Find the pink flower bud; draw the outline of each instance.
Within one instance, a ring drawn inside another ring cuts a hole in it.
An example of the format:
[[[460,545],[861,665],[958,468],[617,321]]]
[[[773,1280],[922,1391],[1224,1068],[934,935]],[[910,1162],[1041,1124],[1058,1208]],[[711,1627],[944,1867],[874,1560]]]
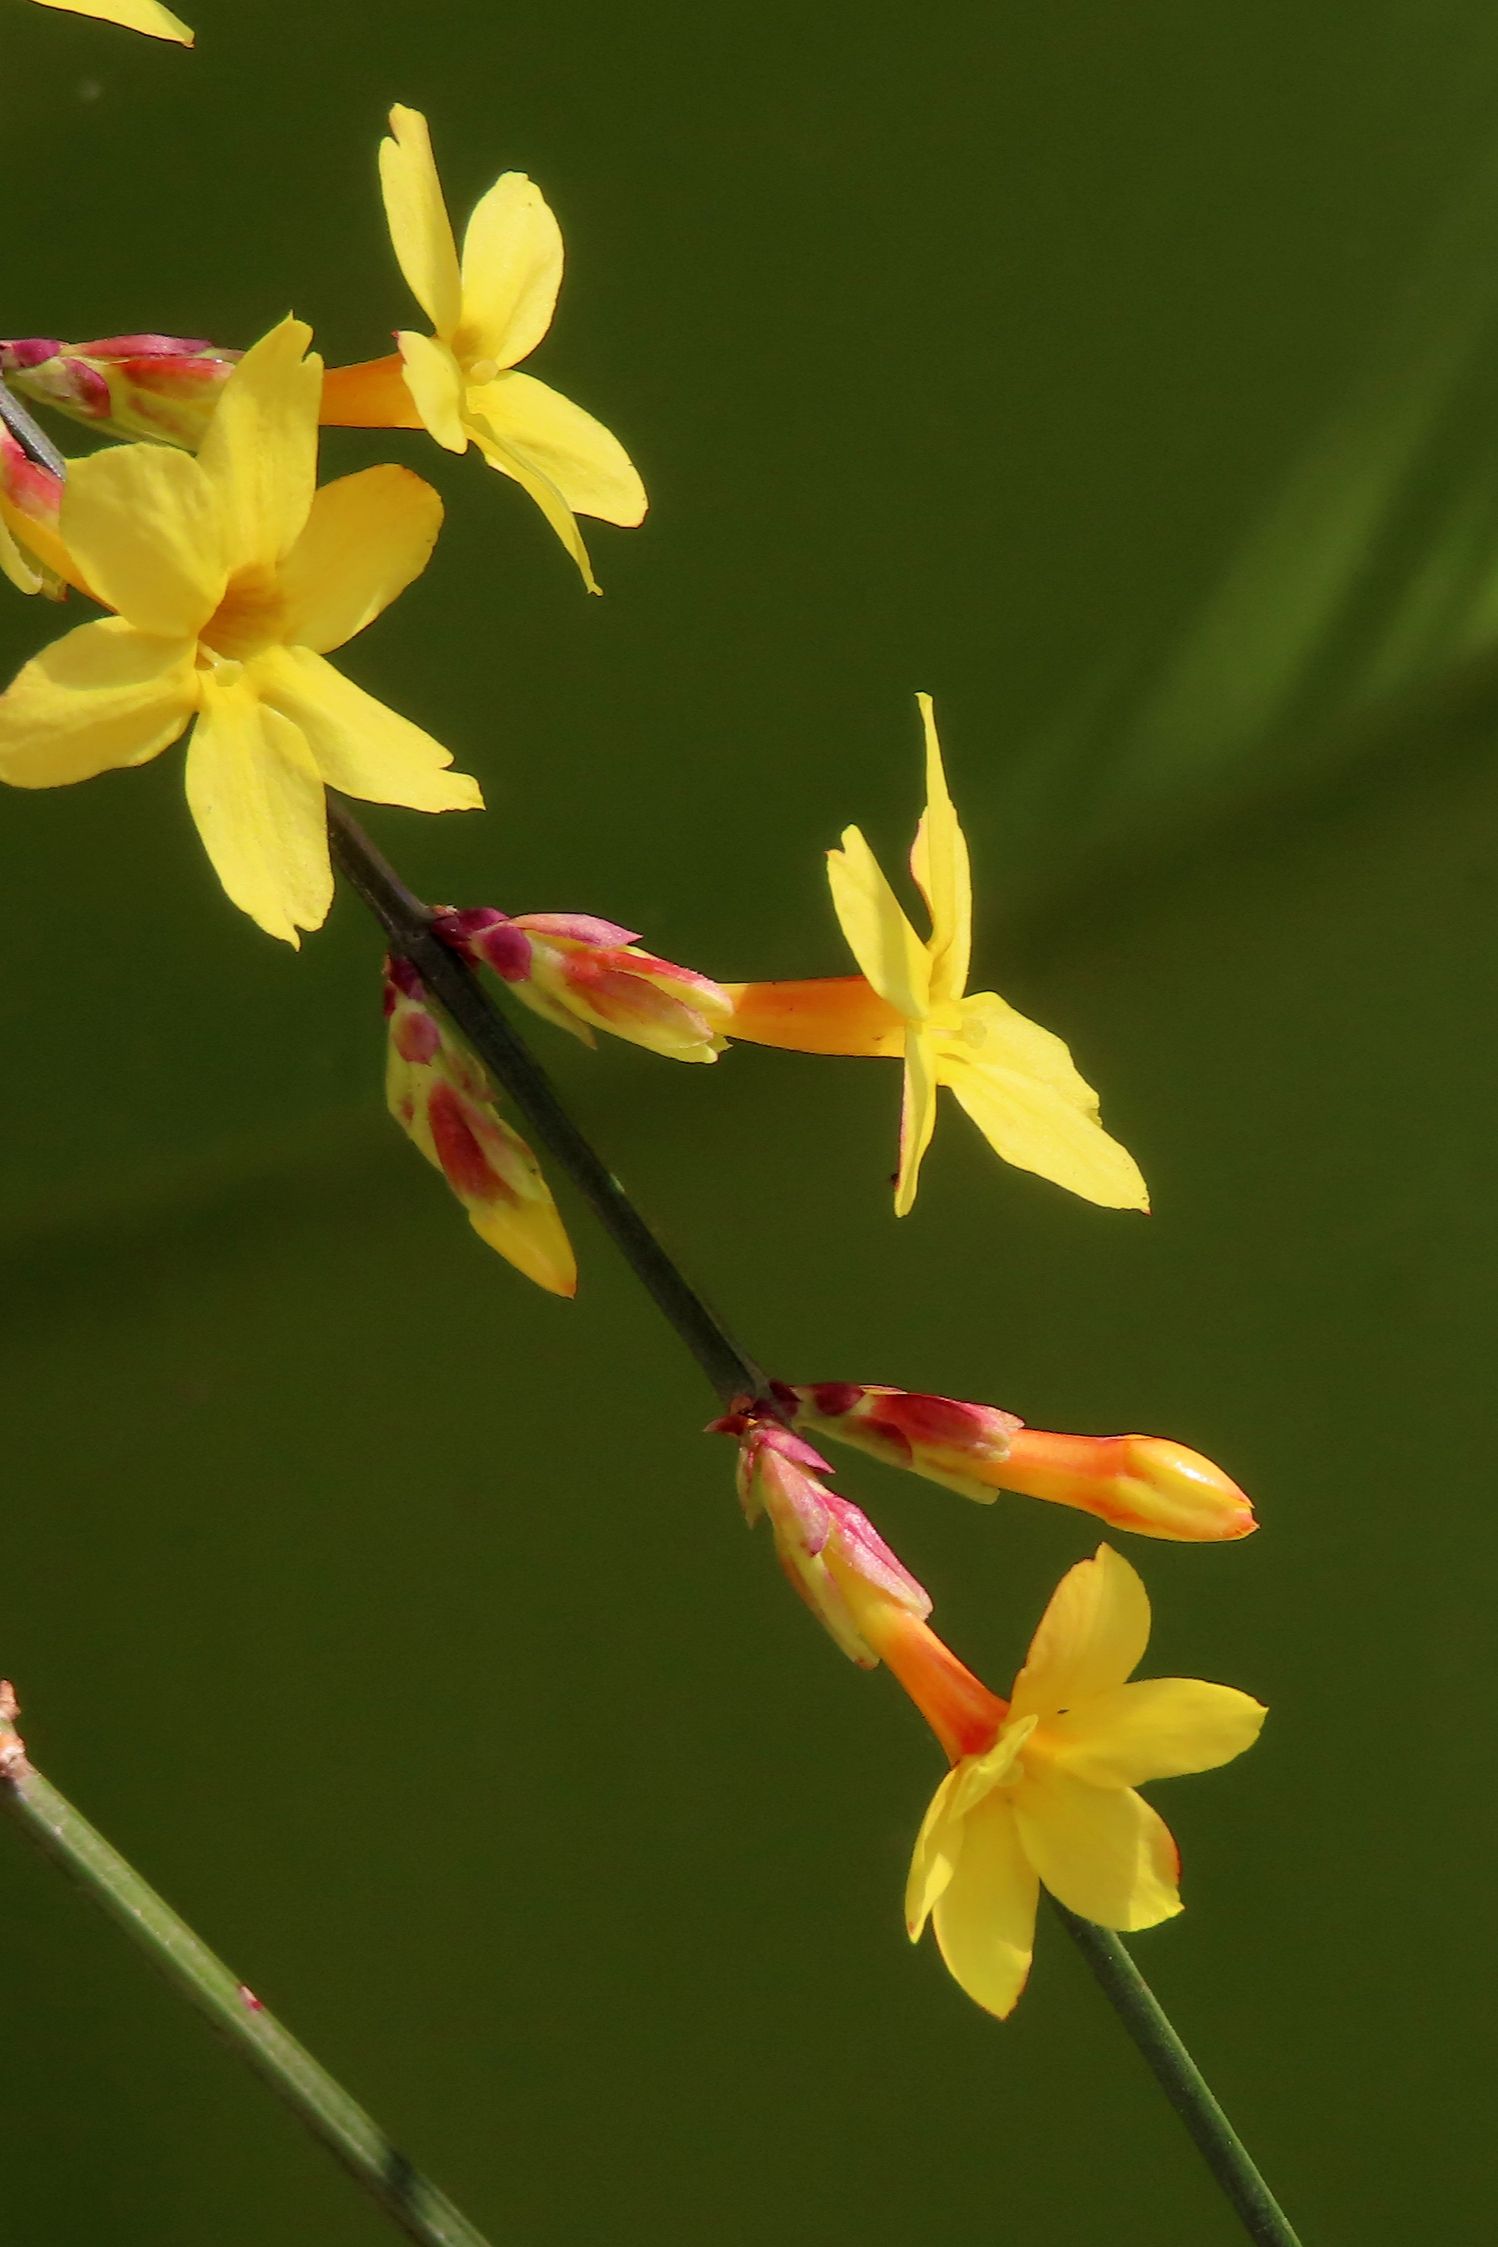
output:
[[[835,1383],[798,1387],[776,1384],[776,1396],[797,1421],[986,1504],[1006,1490],[1078,1508],[1123,1529],[1174,1541],[1226,1541],[1249,1535],[1257,1526],[1250,1500],[1232,1480],[1202,1455],[1167,1440],[1139,1435],[1096,1437],[1031,1430],[1015,1416],[992,1407],[874,1385]]]
[[[199,340],[144,334],[112,337],[70,346],[54,339],[34,338],[0,342],[0,371],[16,391],[105,432],[195,448],[205,432],[224,382],[242,353]]]
[[[878,1620],[895,1609],[921,1620],[931,1611],[931,1599],[884,1542],[862,1511],[830,1489],[820,1477],[833,1471],[814,1450],[786,1426],[739,1410],[712,1424],[715,1431],[739,1436],[737,1482],[741,1504],[751,1525],[763,1514],[769,1519],[779,1562],[790,1583],[846,1655],[863,1669],[876,1667],[881,1657],[870,1636],[883,1637]]]
[[[530,1148],[500,1115],[486,1074],[428,1003],[419,977],[406,959],[392,956],[385,961],[384,1003],[387,1022],[386,1098],[390,1113],[430,1163],[441,1171],[481,1238],[518,1269],[548,1291],[570,1297],[576,1292],[576,1263],[562,1223]]]
[[[533,1011],[591,1044],[597,1028],[674,1059],[710,1063],[722,1049],[731,1008],[725,992],[708,978],[640,950],[631,931],[592,916],[543,914],[510,917],[489,908],[442,915],[436,931],[471,959],[490,966]]]

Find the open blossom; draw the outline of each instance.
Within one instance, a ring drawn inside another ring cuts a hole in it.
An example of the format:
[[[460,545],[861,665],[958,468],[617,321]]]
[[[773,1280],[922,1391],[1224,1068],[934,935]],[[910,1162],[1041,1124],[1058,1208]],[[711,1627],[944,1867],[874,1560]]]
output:
[[[929,695],[917,696],[926,739],[927,803],[911,855],[911,870],[931,916],[931,936],[921,942],[857,827],[847,829],[827,860],[834,907],[863,979],[728,985],[735,1007],[732,1037],[804,1051],[904,1056],[904,1086],[895,1210],[905,1215],[914,1203],[920,1166],[934,1130],[938,1089],[946,1085],[1000,1157],[1104,1206],[1148,1209],[1147,1191],[1133,1158],[1101,1128],[1096,1095],[1078,1074],[1063,1040],[1024,1017],[994,993],[966,993],[972,921],[968,852],[947,788]]]
[[[706,977],[644,951],[634,942],[635,933],[590,915],[538,914],[510,917],[490,908],[445,913],[435,922],[436,933],[471,960],[489,966],[535,1013],[592,1045],[597,1028],[668,1057],[690,1062],[712,1062],[723,1049],[731,1005],[722,989]]]
[[[76,463],[63,491],[60,529],[71,575],[117,615],[78,627],[26,665],[0,700],[0,780],[30,789],[66,784],[156,757],[191,727],[186,779],[189,808],[228,896],[270,933],[293,943],[324,920],[332,895],[324,789],[430,812],[478,807],[480,792],[436,740],[343,678],[325,659],[384,609],[425,567],[441,521],[441,502],[425,483],[401,467],[372,467],[315,491],[320,360],[304,356],[311,330],[289,319],[252,349],[231,376],[197,457],[147,442],[118,446]]]
[[[578,512],[627,527],[640,523],[648,506],[642,482],[622,447],[606,428],[552,388],[517,369],[550,328],[563,268],[561,232],[539,189],[522,173],[505,173],[478,203],[467,224],[460,265],[423,114],[398,105],[390,113],[391,135],[380,146],[381,181],[392,242],[405,279],[436,333],[399,332],[400,356],[328,371],[323,404],[323,421],[358,426],[425,427],[446,450],[461,453],[474,443],[491,466],[514,478],[530,494],[577,565],[590,591],[598,591],[575,517]]]
[[[137,333],[69,345],[53,337],[0,340],[0,373],[15,391],[106,434],[153,439],[194,450],[201,442],[226,381],[243,354],[203,340]]]
[[[156,0],[38,0],[38,4],[94,18],[136,30],[148,35],[191,46],[194,42],[194,35],[191,29]]]
[[[846,1589],[861,1629],[931,1724],[952,1765],[929,1806],[915,1845],[906,1894],[907,1931],[917,1941],[930,1917],[945,1965],[972,1999],[1001,2018],[1012,2012],[1029,1974],[1040,1886],[1081,1917],[1120,1931],[1149,1927],[1180,1912],[1180,1856],[1168,1827],[1134,1789],[1152,1780],[1208,1770],[1235,1758],[1255,1741],[1266,1713],[1261,1704],[1235,1689],[1189,1679],[1129,1680],[1147,1645],[1151,1615],[1143,1584],[1130,1566],[1105,1545],[1065,1576],[1047,1608],[1008,1702],[986,1691],[921,1621],[853,1580]]]
[[[780,1566],[791,1585],[850,1659],[864,1669],[877,1666],[880,1657],[860,1628],[845,1586],[850,1578],[868,1587],[880,1603],[920,1620],[932,1611],[930,1597],[889,1548],[862,1511],[827,1486],[831,1468],[804,1439],[774,1420],[736,1409],[712,1424],[713,1431],[739,1436],[737,1487],[745,1515],[751,1526],[763,1515],[769,1520]]]
[[[428,1002],[419,975],[406,959],[391,955],[384,962],[384,1003],[387,1022],[386,1098],[389,1112],[429,1162],[441,1172],[481,1238],[517,1269],[547,1291],[567,1297],[575,1295],[578,1274],[570,1242],[537,1162],[526,1142],[500,1115],[488,1076]]]
[[[878,1385],[833,1382],[799,1386],[777,1384],[776,1393],[798,1423],[988,1504],[1005,1490],[1081,1509],[1115,1527],[1175,1541],[1219,1541],[1242,1538],[1258,1527],[1247,1495],[1214,1463],[1184,1445],[1153,1436],[1127,1435],[1098,1437],[1030,1429],[1017,1417],[998,1408]]]

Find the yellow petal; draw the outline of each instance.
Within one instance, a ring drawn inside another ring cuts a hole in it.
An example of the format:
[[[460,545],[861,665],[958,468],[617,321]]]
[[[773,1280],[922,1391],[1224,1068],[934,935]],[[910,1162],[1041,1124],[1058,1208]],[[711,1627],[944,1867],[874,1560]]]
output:
[[[196,458],[219,494],[225,557],[232,570],[254,566],[271,570],[297,538],[307,520],[315,488],[318,415],[322,384],[322,362],[315,353],[304,357],[312,332],[304,323],[288,318],[250,349],[228,378]]]
[[[894,1202],[896,1216],[908,1214],[916,1197],[919,1168],[934,1131],[936,1118],[937,1080],[932,1064],[929,1039],[918,1029],[913,1029],[906,1037],[900,1134],[900,1155]]]
[[[218,492],[191,453],[139,441],[114,447],[74,462],[62,495],[61,531],[65,543],[101,603],[116,610],[144,633],[176,638],[197,635],[223,597],[227,576]]]
[[[298,930],[320,927],[333,897],[323,784],[309,748],[294,724],[275,710],[261,704],[246,675],[226,665],[219,674],[205,676],[201,712],[187,755],[187,802],[210,859],[229,898],[270,934],[298,946]]]
[[[904,1051],[905,1021],[861,976],[722,984],[734,1011],[725,1031],[734,1039],[800,1052],[834,1055],[898,1057]]]
[[[481,387],[469,387],[467,411],[484,419],[502,442],[513,446],[547,476],[572,510],[619,525],[632,527],[642,521],[649,505],[641,479],[618,440],[597,420],[550,387],[527,374],[510,372]]]
[[[27,663],[0,702],[0,781],[31,788],[73,783],[105,770],[141,764],[169,746],[186,727],[197,702],[193,641],[149,639],[124,621],[112,618],[79,626]]]
[[[598,593],[584,541],[569,507],[546,473],[516,445],[502,439],[481,416],[467,415],[464,424],[475,443],[480,447],[489,465],[516,480],[533,499],[576,564],[589,592]]]
[[[39,4],[113,23],[156,37],[191,46],[194,42],[194,35],[191,29],[156,0],[39,0]]]
[[[918,1941],[932,1909],[950,1883],[961,1854],[964,1820],[953,1814],[952,1806],[957,1770],[946,1774],[929,1804],[916,1839],[905,1890],[905,1915],[910,1940]]]
[[[960,998],[966,986],[970,954],[972,912],[970,867],[966,844],[947,789],[930,694],[916,695],[926,738],[926,809],[919,824],[911,856],[911,870],[931,914],[930,989],[932,1003]]]
[[[467,224],[462,253],[462,344],[466,359],[490,360],[501,370],[512,367],[535,347],[551,324],[563,268],[563,244],[558,224],[538,187],[523,173],[507,173],[481,198]]]
[[[422,572],[433,548],[444,514],[441,500],[428,484],[405,468],[376,466],[336,480],[316,492],[306,527],[282,563],[279,574],[287,641],[320,652],[340,647],[373,620]]]
[[[462,373],[450,348],[443,341],[402,330],[398,336],[405,383],[419,418],[436,440],[447,450],[458,453],[466,451],[469,438],[461,417],[464,389]]]
[[[1092,1559],[1074,1565],[1058,1585],[1032,1640],[1024,1667],[1016,1681],[1011,1706],[1011,1717],[1033,1714],[1046,1717],[1123,1684],[1142,1657],[1149,1637],[1150,1609],[1143,1583],[1131,1566],[1104,1543]]]
[[[2,503],[0,505],[0,572],[18,591],[28,595],[35,594],[42,586],[41,572],[36,568],[12,535],[6,522]]]
[[[1156,1779],[1213,1769],[1235,1758],[1253,1744],[1268,1713],[1260,1703],[1236,1689],[1195,1680],[1155,1679],[1127,1683],[1097,1695],[1046,1724],[1047,1751],[1056,1768],[1094,1786],[1130,1787]]]
[[[930,961],[858,827],[850,827],[842,833],[841,848],[827,852],[828,875],[835,912],[855,960],[874,990],[907,1019],[918,1019],[926,1013],[930,987]]]
[[[411,291],[441,337],[450,336],[459,323],[461,305],[461,289],[456,249],[434,161],[426,118],[419,112],[397,105],[390,112],[391,135],[380,143],[379,168],[387,219],[398,263]]]
[[[1013,1799],[1020,1842],[1044,1885],[1069,1909],[1104,1926],[1122,1930],[1145,1928],[1177,1914],[1182,1908],[1178,1891],[1179,1855],[1168,1827],[1140,1796],[1130,1791],[1096,1788],[1057,1770],[1032,1766]]]
[[[953,1977],[974,2001],[1001,2019],[1011,2013],[1029,1976],[1038,1894],[1037,1877],[1022,1848],[1010,1804],[1006,1797],[993,1793],[967,1817],[958,1873],[934,1906],[935,1934],[944,1960]]]
[[[431,812],[482,808],[482,793],[469,775],[450,771],[451,755],[438,741],[347,680],[322,657],[306,649],[281,648],[255,658],[249,668],[255,686],[268,706],[289,720],[305,743],[325,784],[355,797]]]
[[[963,1003],[961,1034],[942,1038],[938,1058],[939,1074],[992,1147],[1004,1159],[1103,1206],[1149,1210],[1148,1191],[1132,1156],[1100,1126],[1095,1096],[1072,1069],[1065,1045],[988,993]]]

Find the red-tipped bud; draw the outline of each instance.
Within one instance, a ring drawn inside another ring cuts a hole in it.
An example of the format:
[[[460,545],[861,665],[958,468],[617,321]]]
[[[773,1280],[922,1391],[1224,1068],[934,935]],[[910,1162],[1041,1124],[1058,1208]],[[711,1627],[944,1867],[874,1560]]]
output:
[[[225,381],[242,353],[199,340],[145,334],[113,337],[72,345],[43,337],[0,342],[0,371],[16,390],[102,432],[164,442],[194,450],[201,441]]]
[[[46,592],[51,598],[63,598],[67,585],[59,565],[66,559],[58,528],[62,488],[60,477],[31,458],[10,432],[0,423],[0,572],[23,593]]]
[[[833,1470],[806,1442],[780,1423],[736,1412],[713,1424],[714,1430],[740,1437],[737,1478],[740,1501],[751,1524],[763,1514],[769,1519],[778,1559],[790,1583],[846,1655],[862,1668],[876,1667],[883,1653],[884,1623],[898,1617],[922,1619],[931,1611],[931,1599],[884,1542],[862,1511],[830,1489],[821,1478]]]
[[[598,1028],[665,1056],[691,1062],[711,1062],[724,1047],[723,1031],[731,1011],[725,992],[708,978],[644,951],[634,941],[635,933],[595,917],[578,914],[539,914],[510,917],[489,908],[442,915],[436,931],[471,959],[491,967],[534,1012],[592,1044]]]
[[[530,1148],[497,1111],[494,1093],[483,1070],[426,1002],[424,987],[410,963],[393,955],[384,962],[384,1000],[387,1023],[386,1097],[390,1113],[430,1163],[441,1171],[481,1238],[521,1272],[548,1291],[570,1297],[576,1290],[576,1264],[561,1219]]]
[[[986,1504],[1005,1490],[1075,1507],[1120,1528],[1174,1541],[1223,1541],[1245,1537],[1257,1527],[1251,1503],[1239,1487],[1205,1457],[1168,1440],[1138,1435],[1095,1437],[1032,1430],[1012,1414],[986,1406],[875,1385],[826,1383],[800,1387],[776,1384],[776,1394],[800,1426],[810,1427]]]

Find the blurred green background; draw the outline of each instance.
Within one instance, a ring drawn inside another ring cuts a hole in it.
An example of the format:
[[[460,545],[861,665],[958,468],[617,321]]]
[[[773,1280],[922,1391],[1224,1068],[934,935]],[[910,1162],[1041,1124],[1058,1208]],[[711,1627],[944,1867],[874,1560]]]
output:
[[[1241,1683],[1273,1704],[1262,1748],[1233,1770],[1156,1792],[1186,1852],[1188,1914],[1136,1950],[1309,2242],[1481,2237],[1490,2205],[1490,1651],[1498,676],[1498,20],[1475,0],[1172,0],[944,9],[274,5],[197,0],[194,56],[5,0],[3,332],[181,331],[244,344],[293,307],[335,360],[371,355],[412,312],[386,243],[373,160],[388,103],[424,106],[457,214],[505,167],[540,179],[566,230],[570,278],[535,369],[620,432],[653,492],[647,527],[590,538],[606,598],[592,602],[517,489],[415,437],[332,437],[329,466],[407,458],[450,502],[436,565],[346,660],[484,779],[487,819],[371,819],[411,882],[452,901],[601,912],[720,975],[841,971],[819,854],[855,818],[891,862],[920,805],[915,688],[932,690],[980,882],[977,977],[1064,1034],[1155,1189],[1152,1220],[1102,1213],[996,1164],[953,1109],[908,1222],[891,1217],[895,1071],[741,1049],[710,1072],[546,1042],[580,1115],[752,1348],[788,1378],[876,1378],[1004,1403],[1040,1426],[1168,1431],[1221,1458],[1257,1496],[1265,1530],[1241,1550],[1129,1544],[1157,1601],[1150,1667]],[[744,1531],[695,1372],[563,1186],[584,1273],[575,1307],[541,1297],[487,1254],[382,1113],[377,939],[350,900],[296,958],[226,906],[190,829],[175,752],[145,771],[0,805],[6,929],[0,1201],[6,1509],[0,1649],[38,1759],[502,2245],[513,2240],[1223,2242],[1239,2235],[1055,1926],[1015,2020],[988,2021],[902,1935],[899,1886],[936,1751],[891,1684],[841,1665]],[[3,1830],[4,2247],[364,2246],[386,2227],[108,1926]],[[843,1477],[934,1591],[945,1634],[1001,1686],[1059,1572],[1094,1543],[1087,1521],[1011,1500],[988,1512],[856,1462]],[[61,621],[13,597],[0,610],[7,673]]]

